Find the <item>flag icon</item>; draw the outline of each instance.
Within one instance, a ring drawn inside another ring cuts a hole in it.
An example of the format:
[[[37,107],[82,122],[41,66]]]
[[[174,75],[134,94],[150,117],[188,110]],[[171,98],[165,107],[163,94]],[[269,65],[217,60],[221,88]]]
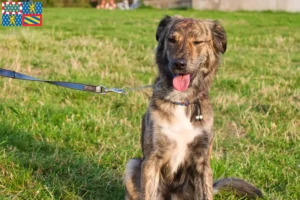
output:
[[[2,7],[2,26],[42,26],[42,2],[3,2],[1,3]]]
[[[22,17],[22,25],[25,26],[42,26],[42,15],[40,14],[23,14]]]

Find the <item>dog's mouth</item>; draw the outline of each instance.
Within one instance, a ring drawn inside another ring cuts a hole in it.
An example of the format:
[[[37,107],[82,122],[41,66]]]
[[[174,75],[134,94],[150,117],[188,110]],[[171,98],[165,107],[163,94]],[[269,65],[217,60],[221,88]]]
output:
[[[172,80],[173,86],[174,88],[179,91],[183,91],[187,90],[190,84],[191,80],[191,75],[189,74],[175,74],[174,78],[173,76],[173,82]]]

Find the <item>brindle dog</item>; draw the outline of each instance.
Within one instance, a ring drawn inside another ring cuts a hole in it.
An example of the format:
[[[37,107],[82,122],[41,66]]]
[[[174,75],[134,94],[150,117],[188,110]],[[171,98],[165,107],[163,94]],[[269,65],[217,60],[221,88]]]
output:
[[[222,26],[216,21],[192,19],[178,16],[172,17],[166,16],[159,24],[156,35],[158,46],[156,50],[156,62],[158,66],[159,73],[148,109],[143,119],[142,126],[142,138],[141,138],[143,158],[139,159],[132,159],[127,163],[125,177],[126,199],[133,200],[212,200],[214,190],[225,189],[234,189],[236,194],[251,197],[257,197],[262,196],[262,192],[250,184],[238,179],[231,178],[220,180],[213,185],[213,176],[210,161],[213,139],[213,112],[208,93],[219,64],[221,55],[226,51],[226,33]]]

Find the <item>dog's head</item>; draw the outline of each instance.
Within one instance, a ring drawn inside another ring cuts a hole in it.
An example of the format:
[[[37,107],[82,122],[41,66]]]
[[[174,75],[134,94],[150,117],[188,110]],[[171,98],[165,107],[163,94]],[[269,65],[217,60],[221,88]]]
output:
[[[159,22],[156,34],[156,39],[158,42],[158,46],[156,52],[156,61],[158,65],[160,74],[160,79],[164,81],[168,86],[180,92],[187,92],[190,88],[195,90],[195,87],[200,88],[206,87],[208,90],[220,60],[220,55],[226,51],[226,33],[222,26],[216,21],[202,20],[190,18],[184,18],[179,16],[171,17],[167,16]]]

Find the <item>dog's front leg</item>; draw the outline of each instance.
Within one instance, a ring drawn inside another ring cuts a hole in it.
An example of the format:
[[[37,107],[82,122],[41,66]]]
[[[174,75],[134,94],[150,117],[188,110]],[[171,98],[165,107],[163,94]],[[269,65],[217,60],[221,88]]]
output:
[[[152,157],[144,160],[142,164],[142,178],[141,182],[142,188],[142,200],[157,200],[158,198],[158,188],[159,180],[160,164],[159,160]]]
[[[194,179],[195,189],[195,195],[194,199],[197,200],[212,200],[213,198],[213,175],[212,170],[210,164],[210,159],[212,148],[212,139],[209,139],[208,135],[203,135],[202,137],[200,136],[195,140],[192,146],[193,148],[194,155],[195,173]]]
[[[195,178],[194,176],[195,191],[195,195],[194,199],[197,200],[212,200],[213,198],[213,176],[212,171],[210,165],[207,165],[203,163],[201,163],[201,164],[197,166],[196,173]]]

